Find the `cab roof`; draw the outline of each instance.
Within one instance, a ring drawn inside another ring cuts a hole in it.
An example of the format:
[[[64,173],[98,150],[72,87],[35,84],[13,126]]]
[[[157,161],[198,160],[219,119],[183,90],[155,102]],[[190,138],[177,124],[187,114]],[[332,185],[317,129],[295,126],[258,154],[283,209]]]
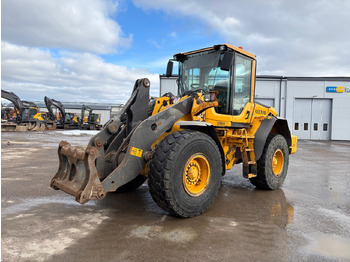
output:
[[[253,59],[256,59],[256,56],[253,54],[244,50],[240,47],[236,47],[232,45],[226,44],[218,44],[220,45],[215,45],[211,47],[200,49],[188,52],[182,53],[178,53],[174,55],[174,57],[179,56],[184,56],[210,50],[217,50],[221,48],[230,49],[247,56]]]

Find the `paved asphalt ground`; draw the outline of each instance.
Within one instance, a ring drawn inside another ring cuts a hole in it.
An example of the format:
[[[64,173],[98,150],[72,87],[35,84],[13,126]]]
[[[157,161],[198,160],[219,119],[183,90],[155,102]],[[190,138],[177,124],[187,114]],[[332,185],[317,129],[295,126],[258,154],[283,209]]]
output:
[[[240,164],[225,175],[218,196],[207,212],[200,216],[189,219],[181,219],[170,216],[154,203],[149,193],[147,184],[132,192],[121,194],[110,193],[102,201],[91,201],[83,206],[75,202],[74,198],[60,191],[55,191],[48,186],[58,167],[57,146],[62,138],[74,145],[86,145],[93,132],[87,132],[79,135],[80,131],[46,131],[48,132],[1,133],[1,225],[2,234],[1,249],[2,261],[181,261],[350,261],[350,142],[334,142],[299,141],[298,152],[290,157],[289,171],[284,185],[281,190],[271,191],[256,190],[241,174]]]

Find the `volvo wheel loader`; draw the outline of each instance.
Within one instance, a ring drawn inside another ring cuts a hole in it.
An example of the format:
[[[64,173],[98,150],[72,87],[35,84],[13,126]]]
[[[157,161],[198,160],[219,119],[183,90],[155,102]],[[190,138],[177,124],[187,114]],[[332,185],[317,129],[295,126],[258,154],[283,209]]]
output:
[[[256,56],[242,49],[226,44],[211,47],[185,53],[178,53],[168,62],[167,75],[170,77],[174,61],[179,63],[178,89],[179,97],[175,98],[170,92],[157,99],[149,99],[150,82],[147,78],[136,80],[131,96],[119,114],[104,125],[101,131],[92,137],[85,149],[71,146],[68,142],[62,141],[58,147],[59,168],[50,185],[74,196],[79,203],[83,204],[92,199],[103,199],[107,193],[116,191],[123,192],[137,188],[148,178],[148,186],[153,199],[162,208],[171,214],[182,217],[192,217],[200,214],[207,210],[217,194],[223,175],[236,164],[242,163],[243,176],[258,188],[272,190],[281,187],[286,177],[290,154],[295,153],[297,148],[297,138],[291,135],[286,120],[278,117],[275,109],[254,101]]]

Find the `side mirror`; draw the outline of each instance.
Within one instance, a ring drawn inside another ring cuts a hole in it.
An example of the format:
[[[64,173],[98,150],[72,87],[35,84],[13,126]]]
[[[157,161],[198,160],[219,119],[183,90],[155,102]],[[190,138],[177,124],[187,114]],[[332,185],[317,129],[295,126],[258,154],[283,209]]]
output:
[[[234,53],[232,52],[226,51],[221,58],[220,69],[225,71],[229,71],[231,67],[233,59]]]
[[[171,58],[168,62],[166,72],[166,76],[168,77],[172,76],[173,66],[173,61]]]

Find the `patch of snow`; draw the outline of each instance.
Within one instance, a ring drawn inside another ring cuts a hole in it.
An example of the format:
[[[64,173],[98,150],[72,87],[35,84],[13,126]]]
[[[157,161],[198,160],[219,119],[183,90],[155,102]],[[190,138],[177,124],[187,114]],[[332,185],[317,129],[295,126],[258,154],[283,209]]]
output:
[[[78,136],[83,135],[87,134],[85,135],[90,135],[92,136],[98,133],[100,131],[96,130],[64,130],[62,131],[55,131],[58,133],[69,136]]]

